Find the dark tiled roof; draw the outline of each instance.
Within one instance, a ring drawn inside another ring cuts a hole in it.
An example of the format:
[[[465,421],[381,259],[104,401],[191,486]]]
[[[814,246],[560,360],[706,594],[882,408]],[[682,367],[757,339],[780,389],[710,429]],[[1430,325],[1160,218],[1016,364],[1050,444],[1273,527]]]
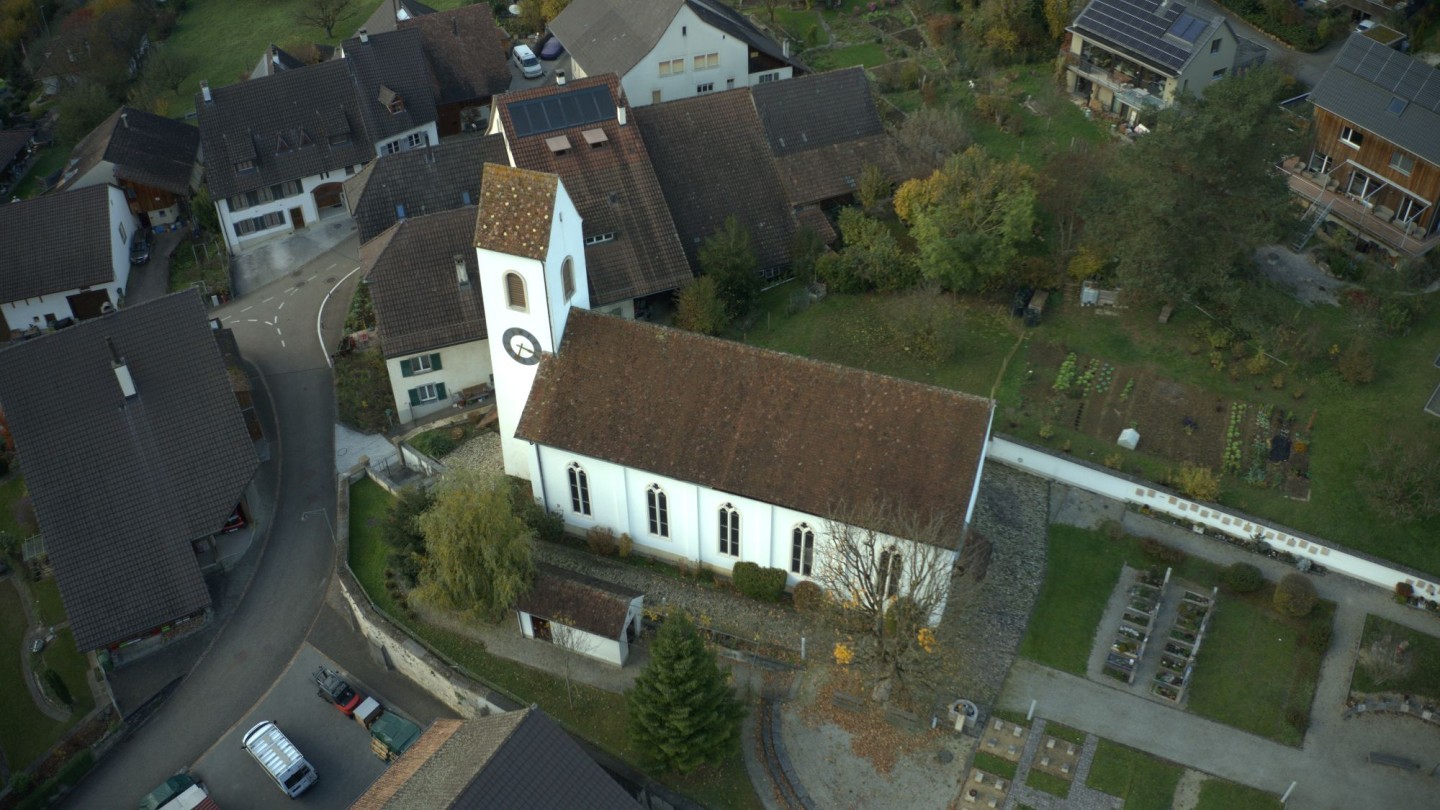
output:
[[[67,180],[59,188],[82,177],[102,161],[114,164],[117,178],[187,196],[195,165],[200,136],[197,128],[186,123],[129,107],[122,106],[84,138],[71,152],[71,164],[66,170]]]
[[[993,404],[989,399],[696,334],[572,309],[558,354],[544,356],[516,435],[529,441],[828,518],[840,501],[895,503],[928,516],[964,515],[983,456]]]
[[[753,49],[800,68],[798,62],[784,55],[782,47],[762,32],[742,14],[715,0],[574,0],[549,24],[549,28],[588,75],[608,73],[625,74],[653,49],[683,6],[688,6],[699,18],[718,30],[743,41]]]
[[[411,19],[425,15],[437,13],[435,9],[427,5],[411,0],[382,0],[375,10],[360,27],[365,29],[372,35],[396,30],[399,25],[397,14],[402,11]]]
[[[445,139],[439,145],[378,157],[357,174],[345,181],[345,195],[351,214],[355,217],[362,243],[371,239],[392,225],[398,217],[397,206],[403,206],[408,217],[431,214],[478,203],[483,164],[508,162],[502,136],[470,133]]]
[[[543,261],[549,248],[550,228],[559,181],[555,175],[490,163],[485,169],[482,180],[481,197],[475,223],[474,247]]]
[[[412,29],[395,31],[368,37],[368,43],[354,37],[342,43],[345,62],[349,64],[358,100],[358,105],[371,141],[380,141],[436,120],[435,92],[422,45],[420,32]],[[403,108],[398,112],[390,112],[385,105],[390,99],[387,92],[403,101]]]
[[[1167,0],[1090,0],[1071,27],[1087,38],[1099,41],[1122,53],[1128,54],[1167,75],[1174,76],[1184,69],[1201,45],[1207,47],[1214,34],[1224,22],[1224,18],[1191,5]]]
[[[776,157],[777,169],[785,185],[791,202],[796,205],[817,203],[853,193],[857,187],[859,178],[867,166],[876,164],[887,177],[897,181],[905,176],[893,141],[886,133]]]
[[[561,87],[550,86],[508,94],[497,99],[498,111],[516,166],[559,175],[582,218],[586,237],[614,232],[615,239],[585,248],[585,256],[593,306],[677,289],[693,277],[639,128],[633,123],[621,126],[613,112],[596,122],[568,128],[554,129],[523,137],[517,136],[512,113],[517,104],[540,98],[562,98],[606,87],[615,106],[624,105],[618,79],[612,75],[581,79]],[[550,145],[555,138],[565,138],[571,146],[562,154],[555,154]],[[585,132],[603,131],[605,141],[594,147],[588,143]]]
[[[1358,34],[1352,34],[1314,88],[1310,97],[1314,104],[1436,165],[1440,165],[1440,70],[1416,59]]]
[[[637,591],[555,567],[542,564],[538,569],[530,591],[516,602],[517,609],[538,617],[556,621],[605,638],[618,639],[624,630],[631,602],[644,594]]]
[[[191,290],[111,313],[0,352],[0,404],[8,418],[37,518],[79,649],[88,650],[114,643],[211,604],[190,542],[220,530],[256,471],[257,459],[198,292]],[[127,402],[115,377],[110,346],[125,360],[137,394]]]
[[[5,258],[0,264],[0,304],[115,281],[112,244],[121,237],[109,229],[109,186],[104,184],[73,191],[45,195],[26,201],[0,205],[0,244],[4,244]]]
[[[885,130],[871,92],[869,80],[860,66],[753,86],[750,91],[771,152],[780,156],[883,134]]]
[[[0,170],[2,170],[12,162],[26,146],[35,131],[31,129],[7,129],[0,131]]]
[[[476,212],[474,205],[436,214],[403,220],[361,247],[361,258],[376,312],[381,343],[386,357],[403,357],[487,337],[476,254],[472,242]],[[455,265],[457,255],[465,262],[468,284],[460,285]]]
[[[219,200],[246,191],[363,163],[374,157],[373,139],[367,136],[346,60],[333,60],[212,90],[213,103],[205,103],[199,95],[196,102],[206,166],[207,181],[213,198]],[[238,175],[234,169],[237,162],[254,159],[257,170]],[[277,154],[278,138],[285,136],[290,150]],[[349,134],[349,142],[332,145],[329,138]],[[312,145],[303,145],[302,134],[310,139]]]
[[[503,93],[508,89],[511,78],[501,32],[487,4],[479,3],[446,11],[417,16],[399,23],[400,29],[415,28],[420,32],[424,52],[439,88],[437,102],[443,104],[480,100]]]
[[[531,808],[538,810],[581,808],[588,810],[635,810],[640,806],[549,717],[533,708],[459,721],[439,720],[352,805],[352,810],[479,810],[483,808]]]
[[[640,127],[685,253],[693,267],[698,268],[697,252],[703,241],[722,227],[726,217],[733,214],[749,232],[761,269],[787,266],[794,225],[787,190],[768,151],[768,147],[748,89],[740,89],[632,109],[632,114]]]
[[[250,74],[250,79],[260,78],[287,70],[299,69],[305,67],[305,62],[283,50],[271,42],[264,51],[254,70]]]

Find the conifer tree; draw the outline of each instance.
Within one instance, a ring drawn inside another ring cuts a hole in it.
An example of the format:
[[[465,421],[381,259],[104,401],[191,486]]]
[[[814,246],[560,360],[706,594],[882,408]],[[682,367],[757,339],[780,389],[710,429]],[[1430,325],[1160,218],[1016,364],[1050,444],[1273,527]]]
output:
[[[746,711],[687,615],[677,610],[666,619],[651,649],[651,660],[627,694],[630,740],[644,757],[663,768],[685,774],[703,765],[717,765],[739,750],[740,724]]]

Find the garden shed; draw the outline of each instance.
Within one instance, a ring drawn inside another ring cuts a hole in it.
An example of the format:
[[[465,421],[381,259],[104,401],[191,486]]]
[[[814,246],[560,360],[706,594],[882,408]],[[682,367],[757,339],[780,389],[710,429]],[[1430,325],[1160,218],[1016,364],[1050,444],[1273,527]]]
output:
[[[517,600],[516,608],[521,632],[525,637],[553,643],[570,651],[623,667],[628,657],[628,646],[641,632],[643,593],[551,566],[543,565],[538,569],[530,592]]]

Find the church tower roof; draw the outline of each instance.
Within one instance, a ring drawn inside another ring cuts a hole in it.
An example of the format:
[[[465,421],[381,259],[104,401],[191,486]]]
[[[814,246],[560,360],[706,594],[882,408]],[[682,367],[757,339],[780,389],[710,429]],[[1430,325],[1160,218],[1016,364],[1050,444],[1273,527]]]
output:
[[[477,248],[538,260],[544,259],[550,243],[551,220],[559,181],[556,175],[495,164],[487,164],[482,181],[474,241]]]

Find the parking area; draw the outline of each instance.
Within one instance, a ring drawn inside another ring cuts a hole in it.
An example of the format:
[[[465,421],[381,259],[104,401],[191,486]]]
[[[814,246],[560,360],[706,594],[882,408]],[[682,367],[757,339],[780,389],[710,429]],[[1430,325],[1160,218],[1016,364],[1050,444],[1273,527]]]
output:
[[[191,774],[206,785],[216,803],[223,808],[294,808],[292,803],[270,779],[262,767],[242,748],[241,740],[246,731],[263,720],[273,720],[315,768],[319,780],[299,800],[308,808],[348,808],[387,767],[371,750],[369,732],[318,696],[310,675],[320,665],[339,669],[337,664],[307,643],[272,689],[251,712],[196,763]],[[355,689],[372,695],[367,685],[345,671]],[[373,695],[390,711],[397,711],[382,695]],[[409,718],[402,706],[398,713]]]

